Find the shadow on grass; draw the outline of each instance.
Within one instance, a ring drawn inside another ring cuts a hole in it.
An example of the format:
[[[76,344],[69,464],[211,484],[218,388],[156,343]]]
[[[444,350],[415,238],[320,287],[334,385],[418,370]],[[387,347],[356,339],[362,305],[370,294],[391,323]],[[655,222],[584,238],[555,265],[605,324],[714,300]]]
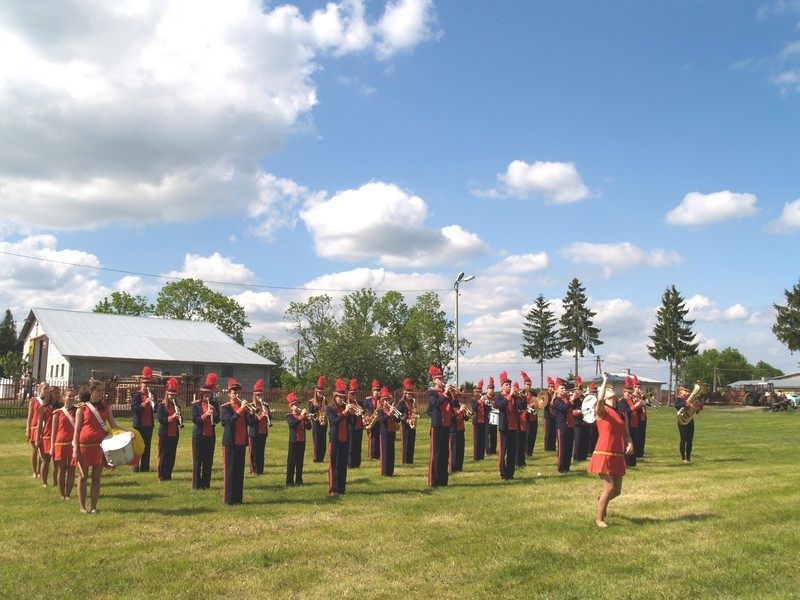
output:
[[[130,487],[139,486],[140,482],[137,481],[127,480],[103,479],[103,487]]]
[[[121,493],[119,494],[109,494],[108,497],[120,500],[129,501],[151,501],[167,497],[165,494],[143,493],[138,494],[134,493]]]
[[[708,521],[716,518],[716,515],[707,513],[700,513],[696,514],[688,514],[671,517],[662,518],[650,517],[629,517],[622,515],[618,515],[617,518],[638,525],[645,525],[671,523],[682,522],[699,522]]]
[[[163,508],[159,507],[158,512],[159,516],[187,516],[204,515],[216,512],[216,511],[201,507],[195,508],[186,507],[180,508]],[[126,514],[147,513],[153,513],[153,507],[143,507],[141,508],[134,508],[114,509],[113,512]]]

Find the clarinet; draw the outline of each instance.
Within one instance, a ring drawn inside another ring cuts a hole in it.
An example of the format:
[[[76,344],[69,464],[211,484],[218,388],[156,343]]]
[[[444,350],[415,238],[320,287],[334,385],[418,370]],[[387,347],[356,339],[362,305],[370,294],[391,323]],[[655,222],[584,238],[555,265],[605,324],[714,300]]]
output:
[[[177,420],[179,428],[183,428],[184,426],[180,408],[177,404],[176,400],[173,398],[172,402],[177,416]]]

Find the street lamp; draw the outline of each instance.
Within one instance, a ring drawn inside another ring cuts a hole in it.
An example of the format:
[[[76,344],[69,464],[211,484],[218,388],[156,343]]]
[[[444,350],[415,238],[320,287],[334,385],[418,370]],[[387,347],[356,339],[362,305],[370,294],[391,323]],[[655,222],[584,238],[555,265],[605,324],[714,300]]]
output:
[[[459,291],[459,285],[472,280],[476,278],[473,274],[465,277],[465,272],[459,272],[459,273],[453,287],[455,294],[455,338],[454,342],[455,358],[455,384],[458,389],[459,383],[459,311],[458,307]]]

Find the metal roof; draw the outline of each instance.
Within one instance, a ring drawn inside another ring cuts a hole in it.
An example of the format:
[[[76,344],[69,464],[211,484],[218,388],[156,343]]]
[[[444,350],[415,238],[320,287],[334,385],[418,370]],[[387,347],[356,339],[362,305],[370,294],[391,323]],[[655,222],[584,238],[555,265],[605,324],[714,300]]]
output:
[[[212,324],[205,322],[80,312],[56,309],[33,308],[22,332],[23,339],[29,335],[35,319],[53,344],[64,357],[105,358],[175,362],[238,364],[273,366],[274,362],[242,346]]]

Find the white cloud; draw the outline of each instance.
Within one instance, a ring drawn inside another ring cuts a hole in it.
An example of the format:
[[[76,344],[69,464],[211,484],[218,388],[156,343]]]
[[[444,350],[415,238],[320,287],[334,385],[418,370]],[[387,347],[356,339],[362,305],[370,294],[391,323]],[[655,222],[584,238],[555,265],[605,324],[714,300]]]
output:
[[[692,192],[687,194],[679,205],[667,213],[665,222],[675,225],[692,225],[701,226],[716,222],[734,219],[756,216],[760,210],[756,205],[757,199],[755,195],[744,193],[734,193],[726,190],[709,194],[702,194],[698,192]]]
[[[792,233],[800,229],[800,199],[785,203],[782,212],[781,216],[777,219],[769,223],[765,228],[766,231],[773,233]]]
[[[546,252],[539,252],[520,255],[514,255],[504,258],[495,268],[509,274],[525,274],[543,270],[549,268],[549,259]]]
[[[750,316],[746,308],[742,305],[738,303],[723,311],[723,319],[730,321],[739,320],[747,320]]]
[[[301,117],[308,115],[318,101],[312,77],[318,67],[315,62],[324,52],[339,55],[371,49],[383,59],[429,38],[434,15],[431,2],[390,2],[381,20],[368,22],[362,0],[329,3],[306,19],[295,6],[284,5],[268,10],[259,0],[232,0],[223,3],[176,0],[119,3],[96,0],[65,0],[47,8],[46,16],[26,3],[5,3],[0,21],[0,54],[16,58],[0,62],[0,193],[0,211],[19,228],[64,230],[94,228],[117,222],[139,224],[163,220],[176,222],[224,211],[247,211],[261,222],[256,232],[269,236],[275,228],[291,223],[290,208],[273,201],[276,196],[296,202],[303,189],[265,173],[258,166],[263,156],[278,151]]]
[[[586,199],[591,196],[589,190],[584,184],[574,164],[570,162],[536,162],[529,164],[520,160],[514,160],[508,166],[506,172],[496,175],[501,187],[483,191],[473,191],[475,195],[486,197],[498,197],[509,196],[521,198],[536,197],[543,197],[557,204],[566,204]]]
[[[476,234],[466,231],[457,225],[446,226],[437,230],[426,228],[424,222],[427,216],[427,204],[417,196],[411,195],[394,185],[381,182],[371,182],[357,189],[341,191],[329,199],[318,197],[307,200],[300,216],[313,236],[316,252],[324,258],[351,260],[376,259],[380,264],[394,268],[411,268],[456,262],[488,252],[488,248]]]
[[[585,264],[600,267],[605,277],[609,277],[614,272],[625,270],[643,265],[657,268],[673,266],[681,264],[682,259],[676,252],[659,249],[645,251],[628,242],[623,242],[615,244],[599,244],[583,242],[576,242],[558,251],[560,254],[575,264]]]
[[[208,288],[215,289],[227,286],[219,286],[214,282],[224,282],[229,284],[250,285],[254,282],[255,277],[252,271],[245,266],[215,252],[209,256],[201,256],[193,254],[185,255],[183,268],[179,271],[172,271],[166,274],[167,277],[183,279],[188,278],[199,279],[205,282]]]
[[[697,294],[690,297],[685,300],[685,306],[689,309],[686,317],[688,320],[705,321],[715,321],[719,319],[722,314],[716,301],[704,295]]]

